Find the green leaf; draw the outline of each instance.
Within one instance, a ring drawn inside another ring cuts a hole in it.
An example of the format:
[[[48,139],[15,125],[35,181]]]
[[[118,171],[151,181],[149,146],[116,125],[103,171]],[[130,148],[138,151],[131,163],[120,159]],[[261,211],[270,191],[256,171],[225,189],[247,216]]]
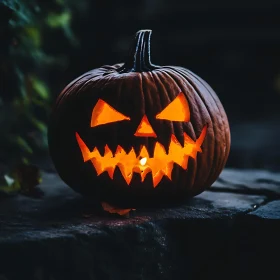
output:
[[[29,163],[29,159],[25,157],[21,157],[23,158],[21,160],[23,164],[28,165]]]
[[[24,31],[26,32],[25,36],[27,36],[29,42],[31,41],[33,43],[34,47],[39,48],[41,44],[41,35],[39,30],[38,27],[31,26],[27,26]]]
[[[36,186],[42,182],[41,174],[37,166],[29,164],[23,164],[25,163],[18,165],[14,171],[13,174],[15,181],[19,182],[22,194],[23,193],[28,193],[33,191]]]
[[[14,179],[9,176],[9,175],[5,174],[4,177],[4,178],[8,186],[10,186],[16,181]]]
[[[8,195],[11,195],[16,193],[20,191],[21,188],[18,180],[14,179],[15,178],[8,176],[10,175],[5,174],[1,180],[0,188],[0,192],[4,193]]]
[[[53,28],[60,28],[69,25],[69,24],[71,20],[71,13],[68,11],[66,11],[60,14],[51,13],[48,15],[47,20],[46,19],[48,25]]]
[[[24,163],[17,165],[11,172],[11,174],[6,174],[2,177],[0,177],[0,192],[4,193],[8,195],[12,195],[20,192],[21,193],[25,195],[29,195],[33,193],[37,185],[38,186],[42,181],[42,179],[41,174],[37,166],[29,164]]]
[[[32,84],[32,86],[35,91],[42,99],[47,100],[49,99],[49,91],[45,83],[38,78],[39,77],[34,76],[30,76],[30,80]]]
[[[39,120],[34,117],[31,117],[31,121],[35,126],[36,127],[42,132],[45,133],[47,131],[47,127],[46,124]]]
[[[4,5],[13,11],[15,15],[16,16],[14,20],[10,20],[10,25],[15,27],[17,26],[21,26],[32,21],[33,15],[30,11],[30,9],[24,1],[12,0],[2,0],[2,4]],[[30,1],[34,3],[29,3],[27,4],[32,5],[35,3],[32,1]]]
[[[20,136],[16,136],[14,140],[18,145],[21,149],[28,153],[32,154],[33,152],[32,148],[30,146],[25,139]]]

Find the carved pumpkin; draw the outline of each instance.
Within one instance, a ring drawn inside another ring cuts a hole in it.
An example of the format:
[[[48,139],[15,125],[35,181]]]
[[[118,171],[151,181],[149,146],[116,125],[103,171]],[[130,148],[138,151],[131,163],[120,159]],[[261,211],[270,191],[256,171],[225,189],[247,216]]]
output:
[[[210,186],[217,178],[226,163],[230,147],[230,132],[226,114],[217,96],[207,83],[190,71],[181,67],[153,65],[150,60],[150,30],[142,30],[137,33],[127,60],[124,64],[103,67],[87,72],[69,84],[58,97],[52,113],[49,129],[49,150],[58,173],[65,182],[75,190],[85,195],[94,197],[99,200],[123,207],[134,207],[147,206],[178,202],[187,197],[197,195]]]

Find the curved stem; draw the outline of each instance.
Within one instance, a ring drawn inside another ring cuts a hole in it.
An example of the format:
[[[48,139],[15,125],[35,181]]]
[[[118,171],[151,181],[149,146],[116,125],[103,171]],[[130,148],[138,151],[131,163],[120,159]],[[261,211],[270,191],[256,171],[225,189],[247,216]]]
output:
[[[152,31],[150,30],[141,30],[137,32],[133,42],[132,43],[129,54],[124,65],[120,68],[119,67],[118,72],[122,73],[129,72],[141,72],[150,71],[156,69],[157,67],[151,63],[150,54],[150,40]]]

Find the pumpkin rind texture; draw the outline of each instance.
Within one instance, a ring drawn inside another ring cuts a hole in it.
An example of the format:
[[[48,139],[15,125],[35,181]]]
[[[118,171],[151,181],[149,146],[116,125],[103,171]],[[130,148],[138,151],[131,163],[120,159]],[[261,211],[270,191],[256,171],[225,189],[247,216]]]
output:
[[[211,186],[225,166],[230,151],[230,130],[228,120],[222,104],[213,90],[204,80],[185,68],[173,66],[156,66],[150,62],[150,30],[141,30],[136,35],[126,63],[103,67],[87,72],[69,84],[58,96],[51,115],[48,134],[50,154],[58,174],[70,187],[84,195],[122,207],[149,207],[179,203],[189,197],[195,196]]]

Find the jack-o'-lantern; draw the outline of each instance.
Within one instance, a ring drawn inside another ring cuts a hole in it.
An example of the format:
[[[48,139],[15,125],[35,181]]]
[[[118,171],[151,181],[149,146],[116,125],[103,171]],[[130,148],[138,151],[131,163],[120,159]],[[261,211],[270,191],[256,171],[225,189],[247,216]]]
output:
[[[212,88],[199,77],[190,71],[181,67],[152,65],[150,58],[150,30],[141,30],[136,35],[126,63],[106,66],[87,72],[69,84],[58,97],[52,113],[49,129],[49,147],[51,156],[58,173],[65,182],[75,190],[85,195],[123,207],[140,207],[178,202],[187,197],[197,195],[210,186],[217,178],[226,163],[230,146],[230,132],[227,117],[222,105]]]

